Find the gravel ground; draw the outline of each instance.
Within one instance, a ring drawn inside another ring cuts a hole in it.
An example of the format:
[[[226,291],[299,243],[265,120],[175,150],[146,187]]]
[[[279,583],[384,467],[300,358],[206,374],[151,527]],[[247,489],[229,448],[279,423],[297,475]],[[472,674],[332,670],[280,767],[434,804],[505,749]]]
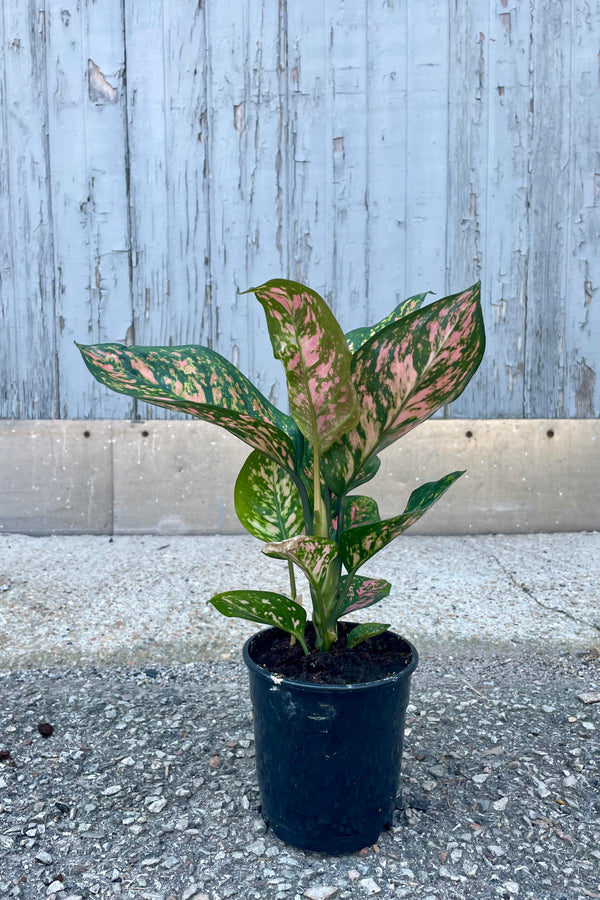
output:
[[[254,766],[252,728],[245,674],[237,661],[216,661],[151,669],[123,668],[5,673],[0,679],[2,693],[0,787],[0,896],[31,898],[50,896],[179,900],[338,898],[533,898],[540,900],[600,897],[600,704],[581,702],[600,691],[600,659],[592,654],[458,656],[424,655],[414,678],[402,778],[394,826],[372,847],[351,855],[331,857],[294,850],[267,831],[260,817]],[[54,733],[43,738],[38,724],[51,724]]]
[[[577,900],[600,896],[600,659],[597,587],[600,571],[599,534],[404,539],[375,569],[398,585],[392,602],[383,604],[395,626],[417,642],[422,659],[413,679],[402,776],[394,825],[372,848],[338,858],[303,852],[284,845],[262,823],[254,767],[252,725],[245,672],[238,658],[241,640],[253,627],[211,618],[204,599],[244,568],[242,584],[252,583],[256,543],[237,538],[33,538],[5,535],[0,538],[0,637],[2,654],[0,728],[0,897],[127,898],[170,900],[378,898]],[[268,586],[274,590],[283,573],[275,567]],[[214,574],[214,558],[221,558],[223,572]]]

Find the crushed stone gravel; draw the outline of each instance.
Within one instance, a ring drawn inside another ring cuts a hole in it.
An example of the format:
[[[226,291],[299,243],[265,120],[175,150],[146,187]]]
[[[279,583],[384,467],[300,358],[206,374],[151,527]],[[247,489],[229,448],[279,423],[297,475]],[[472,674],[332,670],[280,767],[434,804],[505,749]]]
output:
[[[246,672],[237,660],[163,666],[26,671],[0,674],[0,896],[32,900],[57,893],[63,898],[142,898],[146,900],[220,900],[231,897],[267,900],[330,897],[404,897],[445,900],[523,897],[532,900],[576,900],[600,896],[600,707],[582,704],[577,695],[599,690],[600,658],[591,653],[463,655],[440,648],[438,654],[424,654],[413,680],[402,773],[394,823],[374,846],[338,858],[303,852],[285,845],[266,828],[260,817]],[[36,728],[41,720],[53,724],[53,733],[45,738]]]

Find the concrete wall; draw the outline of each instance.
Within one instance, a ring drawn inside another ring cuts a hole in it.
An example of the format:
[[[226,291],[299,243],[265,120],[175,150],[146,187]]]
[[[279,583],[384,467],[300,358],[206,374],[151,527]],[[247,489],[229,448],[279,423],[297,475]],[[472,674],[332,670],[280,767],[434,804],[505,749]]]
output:
[[[21,419],[142,418],[168,416],[109,393],[91,381],[72,342],[207,343],[235,362],[276,402],[283,396],[282,372],[271,360],[263,315],[252,298],[236,292],[280,274],[305,281],[326,296],[347,329],[381,317],[401,298],[426,289],[450,294],[482,278],[489,351],[474,383],[445,415],[469,418],[590,418],[600,412],[600,301],[596,293],[600,280],[600,94],[598,90],[599,0],[370,0],[236,1],[3,0],[0,23],[0,417]]]
[[[55,533],[153,533],[202,534],[242,532],[233,505],[234,480],[248,451],[244,445],[219,428],[201,422],[43,421],[0,421],[0,532]],[[600,447],[600,420],[430,420],[383,453],[380,474],[362,490],[376,497],[383,517],[401,512],[412,489],[458,469],[466,473],[413,528],[412,533],[465,533],[600,530],[600,505],[598,501],[598,459]]]

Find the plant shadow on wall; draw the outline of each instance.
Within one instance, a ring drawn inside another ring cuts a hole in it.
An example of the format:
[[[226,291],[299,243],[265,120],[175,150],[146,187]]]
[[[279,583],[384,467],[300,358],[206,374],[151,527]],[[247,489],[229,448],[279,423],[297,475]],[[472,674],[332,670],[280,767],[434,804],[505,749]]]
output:
[[[281,412],[229,361],[206,347],[129,347],[112,343],[78,347],[93,376],[113,390],[220,425],[253,447],[234,485],[236,513],[248,532],[265,542],[263,554],[288,561],[290,596],[256,589],[225,590],[209,600],[221,613],[272,626],[249,640],[244,649],[254,706],[258,773],[263,815],[280,837],[302,848],[344,853],[374,842],[383,826],[390,823],[400,766],[404,717],[411,675],[418,661],[415,647],[380,622],[353,624],[339,619],[384,600],[391,588],[387,581],[357,574],[367,561],[420,518],[463,473],[458,470],[413,491],[402,514],[381,521],[376,501],[355,491],[378,473],[380,452],[461,394],[481,362],[485,344],[479,285],[424,306],[426,292],[410,297],[374,326],[358,328],[344,335],[330,308],[315,291],[289,280],[274,279],[252,290],[265,311],[274,354],[284,365],[291,415]],[[296,591],[295,568],[308,578],[312,607],[310,623]]]

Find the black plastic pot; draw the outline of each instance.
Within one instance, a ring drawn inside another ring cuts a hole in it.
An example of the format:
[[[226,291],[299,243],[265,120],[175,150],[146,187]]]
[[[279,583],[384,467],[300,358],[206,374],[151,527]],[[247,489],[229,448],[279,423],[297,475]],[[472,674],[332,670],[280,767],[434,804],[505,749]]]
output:
[[[308,684],[275,676],[255,663],[262,644],[275,629],[268,629],[249,638],[242,651],[250,675],[250,690],[253,707],[257,773],[264,819],[281,839],[298,848],[335,854],[355,851],[374,843],[384,826],[392,824],[402,756],[405,711],[408,703],[411,676],[419,661],[416,649],[404,638],[396,637],[412,654],[410,664],[399,673],[378,681],[351,685]]]

